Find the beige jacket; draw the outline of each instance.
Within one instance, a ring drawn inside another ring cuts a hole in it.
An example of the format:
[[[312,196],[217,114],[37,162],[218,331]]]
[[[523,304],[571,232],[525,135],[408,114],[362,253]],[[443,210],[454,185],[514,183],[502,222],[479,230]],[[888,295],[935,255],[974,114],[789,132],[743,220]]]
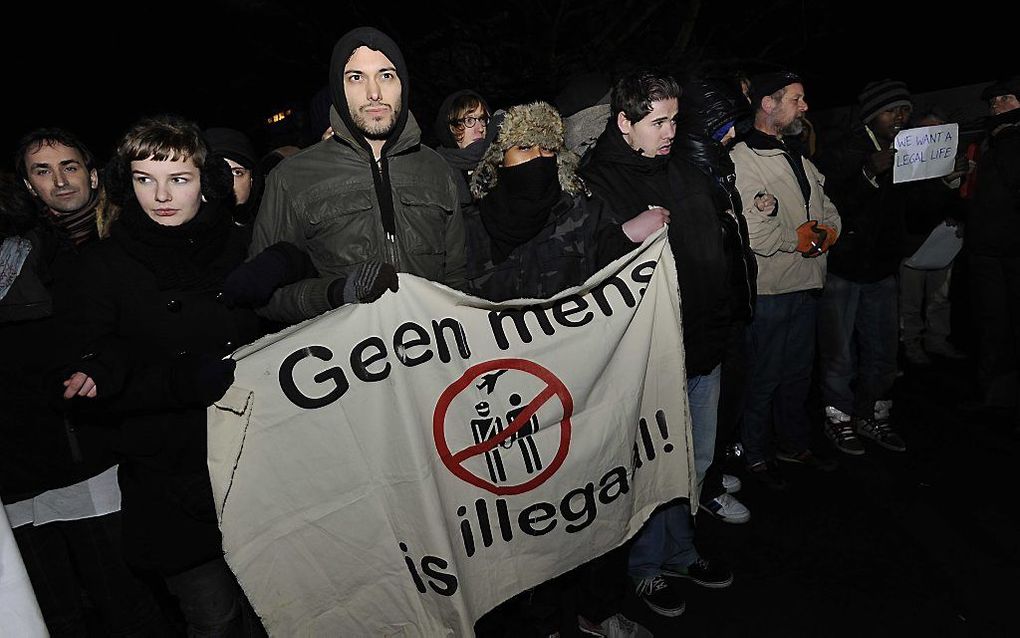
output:
[[[756,255],[758,270],[757,284],[759,295],[770,295],[822,288],[825,282],[827,254],[807,259],[796,251],[798,226],[811,219],[840,231],[841,223],[836,207],[823,192],[824,177],[807,158],[802,160],[811,188],[810,200],[806,208],[800,187],[783,151],[774,149],[752,149],[742,142],[733,147],[731,155],[736,171],[736,185],[744,206],[744,214],[747,222],[751,247]],[[775,195],[779,203],[775,216],[770,216],[754,207],[754,198],[760,191]]]

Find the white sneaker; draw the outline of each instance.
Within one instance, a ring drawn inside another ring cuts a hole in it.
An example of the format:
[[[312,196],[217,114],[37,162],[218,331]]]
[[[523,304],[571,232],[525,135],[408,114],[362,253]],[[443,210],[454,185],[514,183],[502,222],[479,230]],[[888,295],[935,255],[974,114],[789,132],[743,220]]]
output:
[[[723,473],[722,478],[722,485],[726,493],[731,494],[741,491],[742,486],[742,481],[736,476]]]
[[[600,624],[594,624],[582,616],[578,615],[578,629],[582,634],[602,638],[655,638],[650,630],[618,613],[606,619]]]
[[[704,510],[711,515],[726,523],[737,524],[746,523],[751,517],[749,509],[733,496],[727,493],[724,493],[717,497],[706,502],[700,504],[699,508]]]

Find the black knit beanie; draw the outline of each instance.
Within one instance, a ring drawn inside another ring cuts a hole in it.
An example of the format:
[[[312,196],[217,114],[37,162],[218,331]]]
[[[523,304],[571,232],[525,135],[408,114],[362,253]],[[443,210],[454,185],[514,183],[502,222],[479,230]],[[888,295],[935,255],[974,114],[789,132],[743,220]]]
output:
[[[881,112],[900,106],[912,106],[912,101],[910,93],[905,83],[900,81],[885,79],[867,84],[858,97],[862,121],[866,124]]]
[[[760,107],[761,99],[764,97],[769,96],[791,84],[804,82],[799,75],[792,71],[784,70],[758,74],[750,78],[750,96],[752,108],[756,110]]]

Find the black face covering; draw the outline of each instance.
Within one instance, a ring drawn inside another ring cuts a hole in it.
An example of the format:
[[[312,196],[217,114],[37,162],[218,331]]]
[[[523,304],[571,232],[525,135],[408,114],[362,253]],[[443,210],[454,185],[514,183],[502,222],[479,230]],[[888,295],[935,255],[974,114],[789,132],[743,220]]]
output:
[[[561,188],[558,178],[557,157],[540,157],[516,166],[499,168],[497,185],[480,203],[481,220],[492,240],[493,258],[495,262],[503,261],[516,247],[525,243],[537,235],[548,220],[551,211],[560,198]]]

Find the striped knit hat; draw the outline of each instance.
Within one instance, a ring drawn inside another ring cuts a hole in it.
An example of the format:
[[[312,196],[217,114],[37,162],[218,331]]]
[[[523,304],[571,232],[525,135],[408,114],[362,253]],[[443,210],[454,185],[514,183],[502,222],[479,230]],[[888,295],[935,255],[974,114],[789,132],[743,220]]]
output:
[[[901,106],[912,106],[911,96],[905,82],[887,79],[872,82],[865,86],[858,98],[863,123],[868,123],[881,112]]]

